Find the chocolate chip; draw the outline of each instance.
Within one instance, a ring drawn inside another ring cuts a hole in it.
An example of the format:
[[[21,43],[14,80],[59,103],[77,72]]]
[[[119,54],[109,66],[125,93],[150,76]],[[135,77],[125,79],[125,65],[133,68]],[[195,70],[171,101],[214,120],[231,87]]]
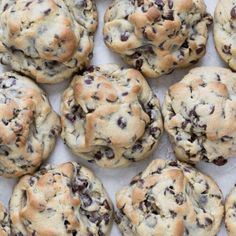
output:
[[[143,148],[141,143],[137,143],[132,147],[132,151],[135,152],[142,150]]]
[[[163,19],[166,20],[168,20],[173,21],[174,19],[174,11],[173,10],[169,10],[166,15],[163,15]]]
[[[7,10],[5,9],[7,9],[9,5],[7,4],[5,4],[3,10],[3,12]]]
[[[125,33],[121,34],[120,38],[122,42],[124,42],[128,40],[129,39],[129,35],[126,31]]]
[[[140,70],[142,68],[143,64],[143,59],[140,59],[136,60],[136,61],[135,65],[136,69]]]
[[[219,166],[222,166],[226,164],[227,162],[226,158],[225,160],[224,157],[220,156],[222,157],[220,157],[217,159],[213,161],[213,163]]]
[[[222,50],[225,54],[229,55],[232,55],[231,50],[232,45],[224,45]]]
[[[181,47],[186,48],[190,47],[189,46],[188,40],[186,40],[181,46]]]
[[[162,10],[164,6],[163,0],[155,0],[155,4]]]
[[[144,0],[137,0],[138,7],[139,7],[144,4]]]
[[[236,19],[236,6],[234,6],[231,11],[231,17],[232,19]]]
[[[169,164],[169,166],[176,167],[178,167],[178,162],[176,161],[171,161]]]
[[[100,160],[103,156],[102,152],[100,151],[99,151],[95,153],[94,156],[95,159]]]
[[[221,140],[223,142],[227,142],[233,139],[232,137],[226,135],[222,137]]]
[[[84,195],[81,195],[81,199],[84,206],[84,207],[88,207],[92,204],[92,200],[90,196],[86,194],[82,194]]]
[[[196,53],[199,54],[201,54],[204,50],[205,52],[205,45],[202,44],[200,45],[199,46],[196,50]]]
[[[109,224],[110,220],[110,215],[107,213],[106,212],[103,216],[104,222],[105,220],[105,225]]]
[[[182,205],[184,202],[184,198],[183,193],[178,193],[177,195],[176,193],[175,199],[176,197],[176,202],[178,205]]]
[[[75,123],[76,117],[76,116],[70,113],[67,113],[65,116],[65,118],[73,123],[74,121]]]
[[[171,210],[169,210],[170,213],[172,218],[174,218],[178,215],[177,214],[175,211]]]
[[[105,150],[105,155],[108,159],[112,159],[116,156],[115,155],[112,149],[108,148],[106,149]]]
[[[117,125],[122,129],[123,129],[127,126],[127,122],[126,122],[125,118],[121,117],[117,120]]]
[[[111,208],[107,200],[104,200],[103,204],[105,208],[105,209],[110,210],[111,210]]]
[[[168,0],[168,5],[171,10],[173,7],[173,1],[172,0]]]
[[[78,179],[75,180],[72,184],[72,191],[75,192],[79,192],[77,191],[81,192],[88,187],[88,183],[87,180],[78,178]]]

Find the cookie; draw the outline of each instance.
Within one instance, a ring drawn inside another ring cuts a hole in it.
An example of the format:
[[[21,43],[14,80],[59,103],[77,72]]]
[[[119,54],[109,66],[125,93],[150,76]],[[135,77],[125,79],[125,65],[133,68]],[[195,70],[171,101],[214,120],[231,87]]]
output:
[[[110,168],[126,166],[134,162],[144,159],[154,150],[157,145],[163,130],[162,119],[159,106],[159,101],[151,90],[141,73],[133,69],[123,69],[116,65],[109,64],[95,67],[91,67],[89,71],[85,72],[82,76],[75,76],[70,86],[64,93],[63,100],[61,105],[62,137],[73,153],[91,162],[94,162],[100,166]]]
[[[207,13],[205,4],[203,0],[132,0],[112,0],[105,14],[104,37],[106,45],[115,52],[121,55],[125,62],[141,71],[145,76],[155,78],[165,74],[171,73],[175,68],[186,67],[197,62],[205,53],[208,34],[208,26],[212,21],[212,17]]]
[[[8,213],[2,204],[1,202],[0,205],[0,235],[3,236],[10,236],[10,228],[9,217]]]
[[[236,186],[234,186],[234,187],[230,194],[227,196],[225,204],[225,224],[227,232],[229,236],[235,236],[236,234],[236,203]]]
[[[157,235],[174,236],[198,236],[215,236],[219,230],[224,212],[224,208],[222,203],[223,197],[221,192],[216,183],[209,177],[203,174],[189,165],[180,162],[159,160],[154,160],[147,168],[133,179],[130,184],[119,191],[116,196],[116,202],[118,210],[116,214],[116,221],[121,231],[123,236]]]
[[[214,24],[214,36],[216,48],[218,52],[221,57],[232,69],[236,71],[236,0],[219,0],[215,11]]]
[[[229,157],[236,155],[236,118],[235,114],[236,106],[236,74],[227,69],[215,67],[201,67],[194,69],[179,82],[170,87],[165,98],[162,112],[165,120],[165,128],[169,135],[177,157],[180,160],[194,164],[202,160],[215,163],[217,165],[224,165]]]
[[[0,3],[0,60],[2,64],[9,64],[14,70],[31,77],[40,83],[57,83],[72,76],[72,74],[83,69],[88,65],[92,55],[94,35],[97,27],[97,14],[95,0],[46,0],[42,1],[22,0],[2,0]]]
[[[24,236],[28,235],[47,236],[45,235],[56,236],[108,236],[111,229],[113,208],[110,200],[102,184],[94,175],[91,171],[74,162],[68,162],[55,167],[47,166],[33,175],[28,175],[21,178],[19,182],[15,187],[10,202],[10,215],[12,231],[14,235],[20,235]]]
[[[57,137],[61,129],[60,120],[57,114],[53,111],[45,94],[36,84],[29,79],[18,74],[10,72],[0,74],[0,158],[0,175],[7,177],[17,177],[25,174],[34,172],[49,155],[54,148]]]

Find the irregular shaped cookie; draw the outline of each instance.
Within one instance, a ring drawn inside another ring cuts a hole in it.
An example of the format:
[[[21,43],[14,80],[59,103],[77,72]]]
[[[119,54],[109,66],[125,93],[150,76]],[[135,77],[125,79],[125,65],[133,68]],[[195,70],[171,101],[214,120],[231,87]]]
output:
[[[229,236],[235,236],[236,234],[236,186],[234,186],[234,187],[230,194],[227,196],[225,204],[225,224],[227,232]]]
[[[202,160],[208,162],[212,162],[218,165],[224,165],[228,158],[236,155],[236,118],[235,114],[236,108],[236,74],[227,69],[210,67],[201,67],[194,69],[179,82],[170,87],[166,95],[163,107],[163,114],[165,118],[165,129],[168,132],[178,159],[190,163],[196,163]]]
[[[236,0],[219,0],[215,11],[214,26],[214,34],[215,44],[218,52],[221,57],[232,69],[236,70]]]
[[[10,225],[8,212],[7,212],[1,202],[0,205],[0,235],[3,236],[10,236]]]
[[[215,236],[219,230],[223,216],[224,210],[222,202],[223,198],[222,194],[216,183],[209,177],[205,175],[188,165],[180,162],[159,160],[154,160],[147,168],[133,179],[130,184],[119,191],[116,196],[117,206],[118,210],[116,214],[116,221],[121,231],[124,236],[160,235],[171,236],[198,236]]]
[[[153,93],[140,72],[133,69],[123,69],[116,65],[109,64],[90,68],[90,71],[85,72],[82,76],[76,76],[69,87],[64,93],[61,109],[62,118],[62,136],[65,142],[75,154],[91,162],[95,162],[102,167],[116,167],[125,166],[145,158],[154,150],[160,138],[163,128],[162,119],[159,107],[159,101]]]
[[[22,177],[14,189],[12,197],[10,201],[10,212],[11,226],[13,234],[26,236],[30,235],[45,236],[47,235],[54,236],[108,236],[111,228],[113,207],[111,202],[101,182],[96,178],[92,172],[76,163],[68,163],[60,164],[56,167],[48,166],[42,169],[33,175],[29,175]]]
[[[7,177],[17,177],[25,174],[34,172],[49,155],[54,148],[57,137],[61,129],[59,116],[52,110],[44,92],[33,82],[27,78],[11,72],[7,72],[0,75],[0,157],[0,175]]]
[[[204,54],[208,36],[208,25],[212,23],[212,18],[206,11],[206,7],[203,0],[132,0],[113,0],[110,5],[105,14],[104,39],[107,46],[117,53],[130,65],[138,69],[146,76],[155,78],[163,74],[167,74],[180,67],[185,67],[197,62]]]
[[[0,0],[0,59],[3,64],[9,64],[15,70],[31,77],[40,83],[56,83],[68,78],[75,72],[83,69],[88,65],[92,55],[93,45],[93,38],[97,25],[97,14],[94,0],[85,0],[81,1],[71,0],[46,0],[42,1],[22,0]]]

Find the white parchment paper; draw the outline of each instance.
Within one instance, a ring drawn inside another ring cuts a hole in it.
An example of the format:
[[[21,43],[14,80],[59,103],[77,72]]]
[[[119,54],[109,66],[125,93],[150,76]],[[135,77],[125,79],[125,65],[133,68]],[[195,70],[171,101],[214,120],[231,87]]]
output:
[[[102,181],[110,196],[115,204],[115,194],[122,186],[127,185],[132,177],[142,170],[154,159],[158,158],[169,159],[174,157],[172,151],[171,146],[165,133],[161,140],[161,142],[154,154],[144,161],[138,163],[134,163],[131,167],[120,169],[103,169],[86,162],[75,156],[74,157],[60,139],[58,140],[57,145],[48,162],[55,164],[57,164],[69,161],[76,161],[92,169],[95,173]],[[224,194],[225,197],[236,182],[236,158],[231,158],[226,165],[222,167],[218,167],[212,164],[202,163],[198,165],[199,169],[204,172],[213,177],[220,187]],[[95,40],[94,57],[92,61],[94,65],[109,63],[116,63],[124,65],[120,58],[109,50],[105,45],[103,41],[102,31],[103,23],[103,16],[106,8],[109,2],[108,0],[96,0],[99,14],[99,26]],[[148,82],[159,98],[162,104],[165,93],[168,87],[181,79],[191,68],[183,70],[177,70],[170,75],[162,77],[156,80],[148,80]],[[201,66],[217,66],[228,67],[220,59],[215,49],[211,26],[210,30],[206,56],[194,67]],[[59,112],[61,96],[63,92],[68,85],[69,81],[56,85],[47,85],[41,86],[46,92],[55,111]],[[14,186],[17,180],[13,179],[7,179],[0,177],[0,200],[7,206]],[[217,0],[205,0],[209,12],[213,15]],[[111,236],[121,236],[114,222]],[[223,225],[218,236],[227,236],[224,226]],[[5,70],[10,70],[7,68],[0,65],[0,71]]]

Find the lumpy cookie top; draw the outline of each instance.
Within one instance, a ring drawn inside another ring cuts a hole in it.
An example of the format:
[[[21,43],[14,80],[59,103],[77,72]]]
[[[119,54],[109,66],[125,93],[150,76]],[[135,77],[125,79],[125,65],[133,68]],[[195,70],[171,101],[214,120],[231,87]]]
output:
[[[87,66],[92,55],[93,43],[93,38],[97,25],[97,14],[94,0],[40,0],[36,1],[28,0],[0,0],[0,59],[3,64],[10,64],[13,69],[36,79],[37,82],[44,83],[57,83],[71,76],[74,72],[82,69]]]
[[[135,67],[143,72],[145,76],[151,77],[155,77],[172,72],[175,68],[184,67],[196,62],[205,54],[205,50],[208,34],[207,26],[212,22],[212,17],[206,11],[206,7],[203,0],[113,0],[105,13],[104,38],[106,45],[114,51],[120,54],[127,63]]]
[[[22,177],[14,189],[12,197],[10,201],[10,214],[12,233],[16,235],[59,236],[109,236],[110,228],[112,221],[112,205],[109,198],[100,181],[94,176],[92,172],[76,163],[65,163],[56,167],[48,166],[31,176],[29,175]]]
[[[109,64],[90,68],[90,71],[85,72],[83,76],[76,76],[69,87],[64,93],[63,101],[61,107],[63,132],[62,130],[62,136],[66,143],[72,150],[76,154],[91,162],[96,162],[99,166],[106,167],[114,167],[125,166],[131,163],[145,158],[154,149],[158,142],[162,132],[163,126],[158,100],[151,90],[141,73],[133,69],[123,69],[116,65]]]
[[[181,160],[192,163],[196,163],[202,160],[208,162],[212,162],[218,165],[222,165],[226,163],[228,158],[236,154],[236,118],[235,114],[236,108],[236,74],[227,69],[210,67],[201,67],[192,70],[178,83],[170,87],[166,95],[163,107],[163,114],[165,118],[165,129],[169,134],[177,157]]]
[[[0,235],[3,236],[10,236],[10,228],[9,217],[8,212],[7,212],[1,202],[0,204]]]
[[[225,224],[227,232],[229,236],[235,236],[236,234],[236,184],[233,189],[229,195],[227,196],[225,204]]]
[[[57,114],[52,109],[43,91],[33,82],[27,78],[11,72],[7,72],[0,75],[0,158],[0,175],[7,177],[13,177],[20,176],[27,173],[31,173],[40,166],[43,160],[47,158],[55,145],[56,139],[60,131],[60,120]]]
[[[223,196],[220,190],[214,181],[209,177],[199,172],[191,166],[179,162],[159,160],[154,160],[147,168],[132,180],[129,186],[125,187],[116,194],[118,212],[116,215],[116,221],[121,231],[124,236],[160,235],[171,236],[182,236],[186,235],[195,236],[215,236],[219,230],[224,211],[222,200]]]
[[[232,69],[236,70],[236,0],[219,0],[215,11],[214,26],[214,37],[217,50],[220,55],[225,62],[227,62]]]

